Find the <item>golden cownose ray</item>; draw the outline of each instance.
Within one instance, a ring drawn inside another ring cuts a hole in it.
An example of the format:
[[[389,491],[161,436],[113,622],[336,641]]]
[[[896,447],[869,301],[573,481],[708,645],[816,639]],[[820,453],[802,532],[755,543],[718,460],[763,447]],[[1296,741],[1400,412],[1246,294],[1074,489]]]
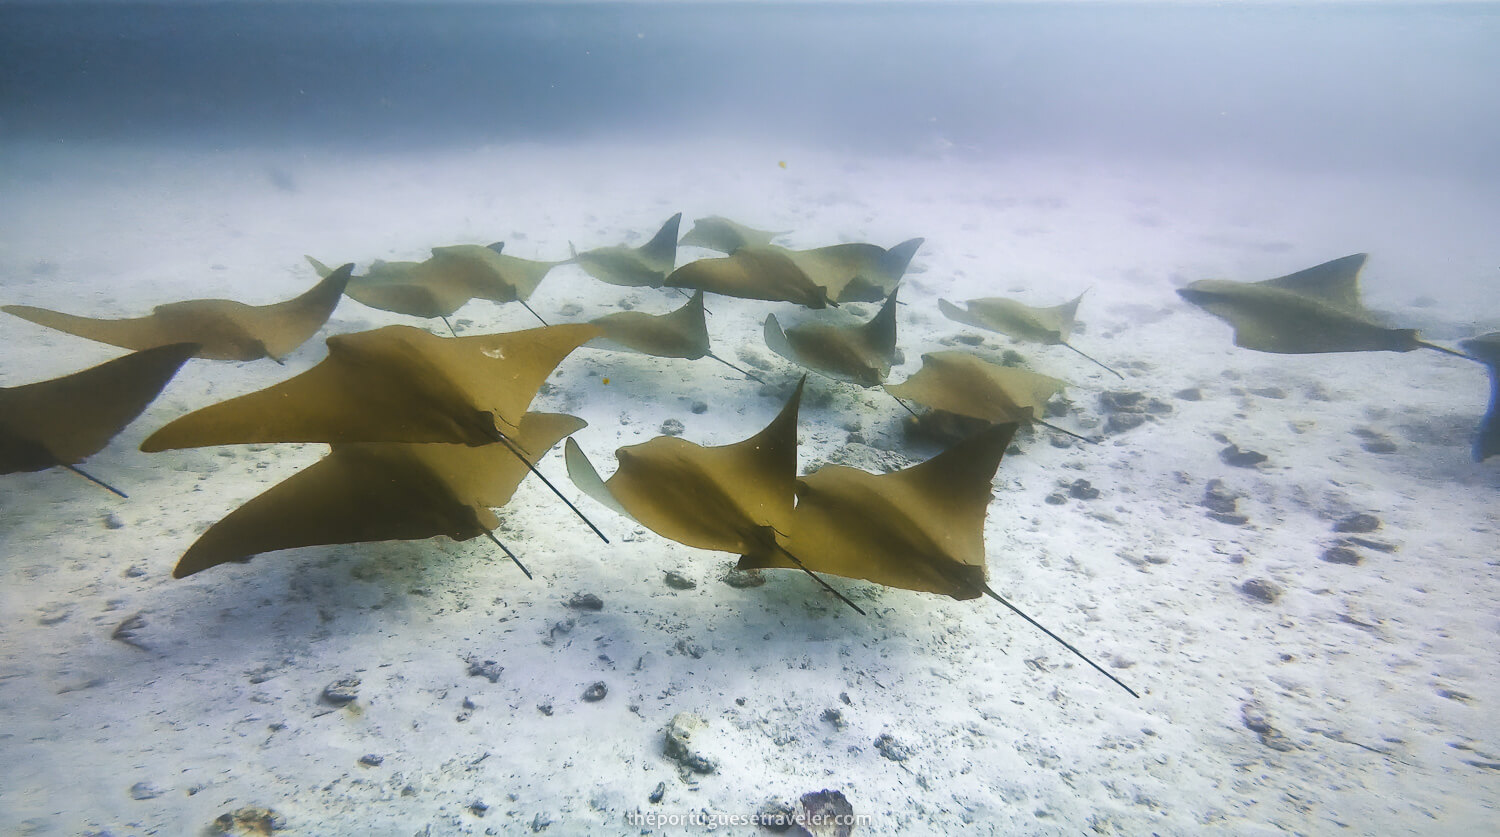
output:
[[[1235,345],[1262,352],[1292,354],[1371,351],[1405,352],[1425,348],[1461,356],[1459,352],[1419,340],[1417,330],[1383,327],[1361,303],[1357,276],[1368,256],[1356,253],[1295,273],[1255,283],[1208,279],[1195,282],[1177,290],[1179,296],[1229,323],[1235,330]]]
[[[267,388],[212,405],[174,420],[147,438],[141,448],[150,452],[217,445],[290,442],[367,443],[373,442],[489,444],[514,431],[541,385],[561,361],[577,347],[603,333],[596,325],[566,324],[500,334],[447,338],[405,325],[328,337],[328,357],[307,371]]]
[[[949,414],[984,425],[1003,423],[1040,424],[1078,438],[1084,438],[1041,420],[1046,402],[1066,387],[1065,381],[1024,370],[998,365],[961,351],[941,351],[922,355],[922,368],[899,384],[885,386],[886,391],[899,399],[913,401],[929,407],[938,415]],[[953,423],[963,426],[972,423],[961,420]]]
[[[293,299],[264,306],[252,306],[229,300],[210,299],[184,301],[157,306],[149,316],[127,319],[99,319],[76,316],[28,306],[4,306],[1,310],[35,323],[107,344],[138,351],[171,344],[192,343],[199,345],[195,358],[247,361],[268,357],[278,363],[317,332],[327,322],[342,295],[353,268],[352,263],[332,272],[307,292]]]
[[[326,457],[242,505],[209,528],[182,556],[172,575],[180,579],[221,563],[247,561],[256,554],[309,546],[420,539],[443,535],[460,542],[482,535],[490,537],[530,577],[521,561],[492,534],[500,522],[491,509],[507,504],[529,469],[501,444],[470,447],[462,444],[337,444]],[[527,413],[512,440],[535,460],[552,448],[561,439],[587,425],[582,419],[562,414]]]
[[[738,250],[746,246],[769,245],[773,239],[786,233],[761,230],[742,225],[721,216],[711,216],[695,220],[693,227],[680,239],[679,246],[695,246],[731,255]]]
[[[1464,341],[1459,344],[1474,358],[1488,367],[1491,389],[1489,404],[1474,441],[1473,454],[1476,461],[1483,461],[1493,455],[1500,454],[1500,332],[1494,332]]]
[[[152,402],[185,362],[199,350],[197,344],[175,344],[143,350],[76,373],[45,381],[12,387],[0,387],[0,473],[32,472],[59,466],[70,470],[123,497],[124,493],[78,469],[76,465],[102,449]]]
[[[805,250],[785,250],[789,257],[813,282],[826,288],[829,298],[837,302],[874,302],[883,300],[893,292],[903,276],[916,252],[924,242],[924,238],[914,238],[888,249],[866,243],[848,243]]]
[[[596,325],[568,324],[493,335],[441,338],[417,328],[397,326],[328,338],[328,357],[310,370],[266,389],[215,404],[176,419],[147,438],[140,448],[148,452],[215,445],[289,442],[358,443],[454,443],[475,446],[499,442],[530,469],[603,540],[608,540],[534,465],[512,438],[536,393],[558,364],[577,347],[603,333]]]
[[[541,317],[531,310],[527,300],[550,270],[562,262],[536,261],[503,254],[503,242],[486,245],[452,245],[432,248],[432,257],[422,262],[373,262],[365,274],[351,278],[345,293],[368,307],[424,318],[447,318],[472,299],[483,299],[499,303],[518,302],[545,324]],[[309,256],[308,260],[320,274],[325,274],[327,267]]]
[[[578,488],[593,499],[666,538],[694,548],[752,555],[782,551],[777,534],[786,530],[792,513],[796,470],[797,416],[805,378],[773,421],[757,435],[735,444],[707,448],[676,437],[663,436],[616,450],[618,469],[604,482],[574,440],[564,444],[569,476]],[[813,573],[808,574],[858,612],[864,612]],[[796,566],[797,558],[787,557]]]
[[[615,285],[650,287],[661,287],[675,266],[677,242],[681,213],[677,213],[668,220],[648,243],[636,249],[621,245],[593,249],[575,254],[570,260],[596,279]]]
[[[813,281],[785,249],[769,245],[754,245],[740,248],[732,255],[721,258],[702,259],[688,263],[672,272],[665,282],[666,287],[693,289],[743,299],[791,302],[818,310],[837,303],[826,287]]]
[[[711,351],[703,301],[702,290],[695,292],[686,304],[674,311],[663,315],[655,315],[634,311],[617,312],[590,321],[605,333],[590,343],[592,347],[625,349],[663,358],[681,358],[691,360],[708,357],[754,380],[764,383],[760,378],[728,362]]]
[[[983,531],[994,475],[1018,425],[1012,423],[992,426],[923,463],[882,476],[838,465],[828,465],[797,481],[797,502],[779,552],[762,551],[742,556],[738,569],[794,568],[783,556],[796,553],[809,571],[860,579],[891,587],[942,594],[961,601],[988,594],[1136,697],[1137,693],[991,589],[988,585]]]
[[[1068,341],[1075,323],[1076,310],[1083,297],[1081,293],[1075,299],[1057,306],[1042,308],[1031,307],[1010,299],[996,297],[973,299],[965,303],[966,308],[961,308],[943,299],[939,299],[939,308],[948,319],[967,325],[1007,335],[1017,340],[1048,345],[1063,345],[1109,372],[1123,379],[1123,375],[1073,346]]]
[[[864,387],[879,386],[888,376],[896,354],[896,325],[897,291],[893,289],[878,313],[868,322],[851,326],[844,326],[814,322],[797,325],[783,331],[774,314],[768,315],[764,323],[763,334],[768,347],[789,361],[834,379],[849,382]]]

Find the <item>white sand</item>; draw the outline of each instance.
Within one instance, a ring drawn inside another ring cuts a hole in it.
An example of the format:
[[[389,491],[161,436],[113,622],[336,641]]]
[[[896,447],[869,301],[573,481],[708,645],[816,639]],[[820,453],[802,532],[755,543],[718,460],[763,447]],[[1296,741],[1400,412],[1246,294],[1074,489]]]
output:
[[[189,834],[244,805],[275,808],[292,834],[510,834],[665,833],[708,829],[629,826],[630,813],[737,817],[820,788],[840,789],[867,822],[855,833],[1476,834],[1494,828],[1500,750],[1500,586],[1494,570],[1500,468],[1471,463],[1467,446],[1488,394],[1483,367],[1434,353],[1278,357],[1233,348],[1228,326],[1178,301],[1173,288],[1199,277],[1263,279],[1359,250],[1373,253],[1363,280],[1370,305],[1418,319],[1441,341],[1495,327],[1497,196],[1474,184],[1427,179],[1035,158],[982,162],[931,155],[891,160],[711,144],[677,148],[525,147],[393,156],[13,148],[7,151],[0,211],[0,300],[102,315],[144,314],[156,302],[221,295],[258,303],[289,297],[315,280],[302,254],[330,262],[422,257],[430,245],[504,240],[513,255],[561,259],[569,248],[645,240],[667,216],[719,214],[791,233],[792,246],[927,237],[901,299],[902,379],[961,329],[937,313],[936,299],[1008,294],[1051,305],[1088,288],[1077,344],[1128,375],[1123,384],[1064,349],[1015,345],[1037,370],[1069,379],[1075,429],[1096,427],[1101,391],[1135,389],[1172,404],[1173,412],[1094,446],[1055,447],[1038,434],[1001,465],[986,526],[991,585],[1143,693],[1137,702],[1001,607],[832,580],[872,614],[861,619],[793,571],[745,591],[718,580],[733,557],[670,544],[578,496],[555,453],[542,466],[613,538],[606,548],[531,479],[502,513],[504,537],[538,575],[530,583],[486,542],[432,541],[294,550],[172,581],[174,561],[212,521],[319,456],[319,446],[138,453],[140,439],[175,415],[309,368],[324,352],[317,338],[280,366],[192,361],[148,412],[87,466],[132,495],[122,501],[58,470],[0,479],[0,833]],[[781,403],[721,366],[581,350],[562,364],[537,407],[573,411],[591,423],[575,437],[607,475],[615,447],[651,438],[672,417],[695,443],[731,443],[760,429]],[[850,428],[914,460],[936,452],[902,439],[900,409],[883,396],[814,378],[801,417],[804,472],[840,452]],[[58,376],[116,356],[118,351],[5,317],[3,386]],[[618,308],[669,311],[680,299],[656,290],[606,287],[569,266],[548,277],[531,304],[555,323],[570,302],[587,318]],[[761,345],[759,322],[769,310],[788,323],[810,316],[796,307],[714,298],[709,329],[726,359],[766,365],[779,387],[797,373]],[[685,780],[662,752],[663,727],[685,710],[707,718],[718,772]],[[1358,567],[1320,561],[1336,520],[1361,511],[1383,521]],[[467,333],[530,327],[524,309],[474,301],[456,319]],[[1210,520],[1199,503],[1211,478],[1240,494],[1245,527]],[[326,334],[411,321],[343,301]],[[351,674],[363,680],[356,703],[339,710],[318,701],[323,686]],[[1225,465],[1215,433],[1270,457],[1259,470]],[[1043,499],[1079,478],[1103,496],[1053,505]],[[1238,590],[1247,579],[1271,580],[1285,592],[1269,605]],[[139,612],[143,650],[110,638],[118,624]],[[466,675],[469,657],[503,665],[498,682]],[[874,744],[885,733],[911,751],[903,762],[884,757]],[[1263,739],[1243,719],[1252,701],[1276,730]],[[598,614],[564,607],[580,591],[603,597]],[[1394,453],[1366,453],[1364,429],[1394,441]],[[667,569],[698,581],[690,592],[664,585]],[[597,680],[610,690],[598,704],[580,697]],[[993,355],[1013,344],[990,334],[980,351]],[[1172,396],[1198,386],[1201,402]]]

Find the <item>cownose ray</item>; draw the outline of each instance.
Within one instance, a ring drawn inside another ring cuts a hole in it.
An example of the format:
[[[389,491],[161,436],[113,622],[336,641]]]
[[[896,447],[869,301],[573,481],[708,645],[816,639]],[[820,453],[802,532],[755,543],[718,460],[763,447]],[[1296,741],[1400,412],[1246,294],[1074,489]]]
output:
[[[1032,307],[1008,298],[995,297],[971,299],[961,308],[943,299],[939,299],[939,308],[948,319],[970,326],[1007,335],[1017,340],[1046,345],[1062,345],[1123,380],[1123,375],[1072,345],[1068,341],[1076,321],[1076,311],[1083,297],[1081,294],[1072,300],[1053,307]]]
[[[988,586],[983,530],[995,472],[1019,425],[1013,423],[993,425],[921,464],[881,476],[845,466],[827,465],[796,482],[797,503],[779,551],[762,550],[742,556],[738,569],[792,568],[783,556],[794,553],[802,557],[808,571],[870,581],[885,586],[941,594],[961,601],[987,594],[1056,641],[1134,696],[1140,697],[1126,685]]]
[[[213,299],[191,300],[159,305],[148,316],[128,319],[100,319],[77,316],[29,306],[4,306],[0,310],[50,328],[135,351],[173,344],[192,343],[200,346],[194,357],[217,360],[249,361],[268,357],[279,363],[323,327],[337,305],[351,276],[352,263],[331,272],[310,290],[293,299],[258,307],[230,300]]]
[[[1237,346],[1262,352],[1288,354],[1376,351],[1404,352],[1425,348],[1463,357],[1459,352],[1421,340],[1416,330],[1386,327],[1361,303],[1358,277],[1368,255],[1356,253],[1278,278],[1254,282],[1209,279],[1196,281],[1176,291],[1184,299],[1232,325]]]
[[[1481,462],[1493,455],[1500,454],[1500,332],[1493,332],[1460,342],[1461,347],[1474,358],[1488,367],[1491,389],[1488,408],[1479,428],[1473,446],[1474,459]]]
[[[1020,369],[998,365],[963,351],[939,351],[922,355],[922,368],[899,384],[885,385],[885,390],[902,401],[910,400],[928,407],[938,416],[951,415],[961,419],[950,423],[976,430],[974,424],[981,426],[1001,423],[1040,424],[1079,439],[1085,438],[1040,419],[1047,401],[1067,387],[1063,380]]]
[[[855,325],[840,325],[816,322],[803,323],[783,330],[774,314],[767,315],[763,329],[764,338],[769,348],[791,362],[834,379],[866,387],[879,386],[886,378],[896,357],[896,332],[897,290],[893,289],[878,313],[868,322]]]
[[[764,383],[760,378],[711,352],[702,293],[699,289],[682,307],[661,316],[634,311],[626,311],[608,314],[590,322],[603,330],[604,335],[588,344],[596,348],[622,349],[664,358],[681,358],[691,360],[708,357],[756,381]]]
[[[914,255],[924,242],[924,238],[913,238],[888,249],[870,243],[848,243],[804,250],[785,250],[789,257],[813,282],[826,288],[830,298],[837,302],[879,302],[892,293],[906,272]]]
[[[838,304],[826,287],[812,280],[784,249],[773,245],[743,246],[728,257],[695,260],[676,269],[666,279],[665,286],[703,291],[743,299],[792,302],[815,310]]]
[[[0,387],[0,474],[41,471],[53,467],[65,468],[124,498],[124,493],[75,467],[102,449],[152,402],[185,362],[200,349],[196,344],[172,344],[143,350],[76,373],[44,381],[12,387]]]
[[[596,325],[566,324],[500,334],[444,338],[414,327],[396,326],[329,337],[327,358],[309,370],[273,386],[209,406],[172,421],[147,438],[140,449],[150,452],[217,445],[291,442],[354,443],[454,443],[476,446],[499,441],[556,493],[556,489],[511,439],[534,397],[551,372],[572,350],[603,333]],[[601,539],[608,540],[567,498],[557,494]]]
[[[425,318],[447,318],[472,299],[483,299],[499,303],[518,302],[542,323],[547,324],[526,302],[552,268],[562,263],[524,259],[503,253],[503,241],[483,246],[468,244],[434,247],[426,261],[373,262],[364,275],[352,277],[346,289],[346,295],[367,306],[396,313]],[[308,255],[308,262],[323,276],[329,268]]]
[[[502,445],[357,443],[333,445],[328,456],[240,506],[212,526],[183,554],[172,574],[180,579],[225,562],[245,562],[257,554],[308,546],[422,539],[442,534],[458,542],[485,535],[497,544],[528,577],[532,576],[516,555],[492,533],[500,523],[492,510],[506,504],[528,472],[526,465]],[[531,412],[523,417],[511,440],[534,461],[587,423],[570,415]]]
[[[701,446],[676,437],[662,436],[616,450],[618,469],[606,482],[571,438],[564,446],[569,477],[584,494],[664,537],[694,548],[743,554],[784,552],[777,539],[786,528],[792,513],[796,470],[797,414],[805,381],[804,377],[775,419],[763,430],[742,442],[716,447]],[[807,574],[855,610],[864,612],[810,570]],[[785,558],[793,567],[801,562],[788,553]]]
[[[640,287],[661,287],[675,266],[679,227],[681,216],[680,212],[667,220],[651,240],[644,245],[634,248],[622,245],[604,247],[575,253],[570,260],[596,279],[610,284]]]
[[[756,229],[740,224],[721,216],[709,216],[695,220],[693,227],[679,240],[679,246],[695,246],[730,255],[743,247],[770,245],[773,239],[786,233]]]

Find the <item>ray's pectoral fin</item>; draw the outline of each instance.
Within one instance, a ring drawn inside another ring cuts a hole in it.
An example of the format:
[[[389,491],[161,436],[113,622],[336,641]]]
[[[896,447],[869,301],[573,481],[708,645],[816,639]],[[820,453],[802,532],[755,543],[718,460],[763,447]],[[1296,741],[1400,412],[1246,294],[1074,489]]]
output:
[[[635,520],[609,490],[604,481],[573,438],[568,438],[565,443],[564,452],[567,471],[570,479],[580,491],[601,505],[628,519]]]

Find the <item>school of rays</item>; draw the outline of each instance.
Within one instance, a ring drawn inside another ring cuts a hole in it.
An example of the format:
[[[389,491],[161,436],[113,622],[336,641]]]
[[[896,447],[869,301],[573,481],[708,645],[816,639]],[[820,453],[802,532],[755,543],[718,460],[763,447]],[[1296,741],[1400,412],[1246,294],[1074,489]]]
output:
[[[372,308],[447,323],[446,334],[400,325],[327,337],[325,360],[270,387],[192,411],[155,430],[140,447],[147,452],[220,445],[323,443],[327,456],[252,499],[209,527],[182,555],[172,574],[180,579],[221,564],[294,548],[393,540],[489,538],[530,578],[525,560],[496,536],[497,516],[527,476],[535,475],[579,521],[607,543],[606,534],[544,474],[540,461],[561,442],[568,476],[584,496],[665,538],[698,549],[738,554],[740,569],[795,571],[863,616],[836,579],[851,579],[965,600],[988,595],[1023,618],[1135,697],[1135,691],[1009,602],[988,583],[984,525],[996,472],[1019,427],[1037,424],[1089,441],[1043,420],[1045,404],[1068,385],[1062,379],[995,364],[964,350],[925,353],[920,370],[898,384],[886,381],[904,356],[897,345],[901,281],[923,240],[916,237],[889,248],[858,242],[797,251],[772,243],[782,235],[715,216],[699,219],[679,243],[725,254],[677,265],[680,213],[641,246],[603,246],[542,262],[504,254],[503,243],[436,245],[425,262],[374,262],[360,275],[307,258],[320,279],[300,297],[260,307],[223,299],[168,302],[142,317],[96,318],[25,306],[0,309],[32,323],[131,350],[132,354],[56,379],[0,389],[0,474],[65,468],[125,497],[121,489],[78,467],[140,415],[190,359],[280,362],[323,328],[344,295]],[[705,295],[795,303],[810,311],[807,319],[785,326],[768,312],[762,335],[769,350],[806,371],[770,424],[737,443],[710,448],[667,434],[615,450],[616,471],[601,479],[579,440],[587,423],[570,415],[529,410],[554,368],[581,346],[649,355],[671,362],[711,359],[750,379],[762,380],[711,351]],[[1359,300],[1360,253],[1263,282],[1203,279],[1178,290],[1183,299],[1230,323],[1239,347],[1279,354],[1432,350],[1485,363],[1491,378],[1490,403],[1473,444],[1476,461],[1500,454],[1500,333],[1477,335],[1453,349],[1423,341],[1413,329],[1385,326]],[[947,448],[921,464],[883,475],[829,463],[798,474],[797,418],[808,371],[859,388],[881,388]],[[611,285],[661,289],[686,300],[667,314],[624,311],[577,323],[555,322],[508,333],[457,336],[447,318],[473,300],[524,305],[550,272],[567,264]],[[1121,374],[1070,343],[1081,296],[1048,308],[996,297],[935,304],[949,320],[1024,342],[1065,346],[1115,375]],[[866,320],[836,309],[849,302],[880,303]]]

